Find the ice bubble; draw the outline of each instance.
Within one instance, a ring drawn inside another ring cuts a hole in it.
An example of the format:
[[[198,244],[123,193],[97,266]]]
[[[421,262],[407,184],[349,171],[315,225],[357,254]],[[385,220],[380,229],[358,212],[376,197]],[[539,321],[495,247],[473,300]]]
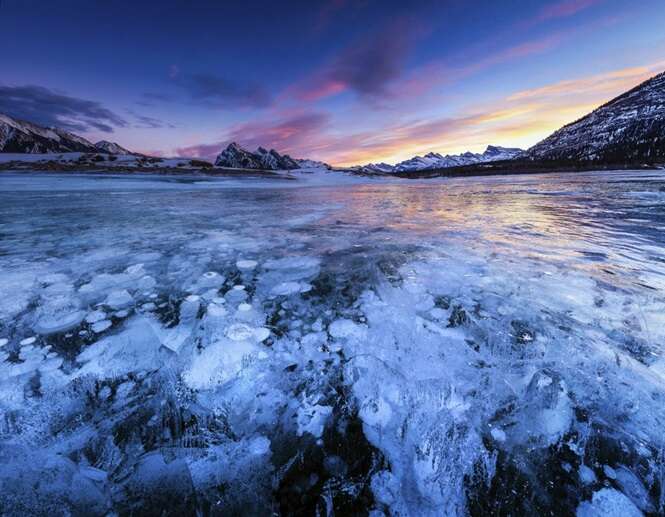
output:
[[[597,481],[596,475],[592,469],[585,465],[581,465],[578,472],[579,476],[581,482],[585,484],[591,484]]]
[[[236,285],[232,287],[234,288],[232,289],[237,290],[244,290],[247,288],[243,285]]]
[[[610,479],[616,479],[616,472],[612,467],[608,465],[604,465],[603,467],[603,471],[606,477]]]
[[[151,290],[152,289],[156,286],[157,282],[156,281],[153,277],[147,275],[143,277],[138,281],[137,286],[140,290],[147,291]]]
[[[244,312],[250,311],[252,308],[253,307],[249,304],[246,303],[242,303],[238,306],[238,310]]]
[[[27,346],[32,344],[36,342],[36,337],[32,336],[33,337],[24,338],[24,339],[20,341],[20,345],[23,346]]]
[[[121,310],[114,313],[113,316],[117,318],[124,318],[128,316],[129,312],[128,310]]]
[[[50,314],[46,314],[40,317],[34,327],[35,332],[42,335],[46,335],[63,332],[70,330],[78,326],[83,320],[85,316],[85,311],[75,311],[67,314],[58,313]]]
[[[62,365],[64,359],[56,357],[46,359],[39,367],[40,372],[46,372],[56,370]]]
[[[7,338],[0,338],[0,348],[5,346],[9,341]]]
[[[248,293],[244,290],[231,289],[224,295],[228,303],[235,304],[240,303],[248,298]]]
[[[104,303],[113,309],[122,309],[131,306],[134,302],[134,300],[130,293],[126,290],[120,290],[114,291],[109,295]]]
[[[125,272],[129,275],[133,277],[139,276],[144,274],[144,265],[143,263],[139,263],[128,267],[126,268]]]
[[[493,439],[498,442],[505,442],[506,440],[506,434],[503,430],[496,428],[492,428],[494,429],[491,429],[490,433]]]
[[[271,294],[277,296],[284,296],[293,294],[299,292],[300,288],[300,284],[297,282],[283,282],[271,288]]]
[[[315,404],[311,406],[307,401],[303,401],[303,404],[298,408],[297,415],[297,435],[301,436],[306,433],[310,434],[315,438],[320,438],[323,433],[326,424],[332,413],[332,407]]]
[[[254,335],[254,329],[247,325],[241,323],[237,323],[229,326],[226,331],[226,336],[235,341],[241,341],[251,339]]]
[[[270,441],[267,437],[261,436],[253,439],[248,445],[248,450],[251,454],[258,455],[262,455],[268,453],[270,450]]]
[[[264,327],[259,327],[254,330],[254,336],[256,340],[260,342],[265,340],[266,339],[270,336],[270,330]]]
[[[206,291],[213,288],[216,289],[220,288],[226,280],[226,278],[218,273],[213,271],[210,271],[203,274],[191,288],[190,291],[195,292],[199,292]]]
[[[107,320],[100,320],[102,321],[95,322],[91,327],[92,331],[96,333],[100,333],[106,330],[112,325],[111,321]]]
[[[190,295],[183,301],[180,307],[180,321],[190,321],[195,319],[198,314],[200,307],[200,297],[195,295]]]
[[[337,338],[361,338],[365,335],[366,327],[347,319],[337,319],[329,325],[328,330],[331,336]]]
[[[95,323],[102,320],[106,318],[106,314],[103,310],[99,309],[92,312],[91,312],[85,317],[85,321],[88,323]]]
[[[252,270],[256,268],[258,264],[258,262],[253,260],[238,260],[236,263],[236,267],[241,270]]]

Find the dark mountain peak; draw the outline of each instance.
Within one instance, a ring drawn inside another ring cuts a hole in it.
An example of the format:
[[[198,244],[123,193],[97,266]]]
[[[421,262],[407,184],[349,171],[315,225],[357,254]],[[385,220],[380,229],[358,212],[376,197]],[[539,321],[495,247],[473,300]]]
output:
[[[0,114],[0,152],[9,153],[31,153],[35,154],[42,153],[85,152],[97,152],[97,148],[88,140],[62,129],[45,127],[40,125],[14,118],[4,114]]]
[[[222,167],[251,169],[268,170],[288,170],[300,168],[300,164],[287,155],[280,155],[276,150],[272,149],[268,150],[261,146],[253,153],[241,147],[238,143],[232,142],[227,147],[217,158],[215,164]]]

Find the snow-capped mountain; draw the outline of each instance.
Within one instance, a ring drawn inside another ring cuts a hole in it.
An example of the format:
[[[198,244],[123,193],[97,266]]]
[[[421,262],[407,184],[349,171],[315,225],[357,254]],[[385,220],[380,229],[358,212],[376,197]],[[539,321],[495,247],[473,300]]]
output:
[[[44,127],[33,123],[12,118],[4,114],[0,114],[0,153],[27,153],[94,152],[98,149],[88,140],[62,129]]]
[[[300,164],[288,155],[281,155],[273,149],[269,150],[260,147],[253,153],[243,148],[238,144],[234,142],[227,146],[227,148],[219,154],[215,162],[215,166],[234,168],[270,170],[289,170],[302,168]]]
[[[586,161],[612,163],[627,163],[638,162],[655,163],[665,161],[665,73],[661,73],[605,104],[579,120],[565,126],[527,151],[529,158],[541,160]]]
[[[328,164],[324,162],[315,160],[307,159],[294,159],[298,164],[300,168],[306,168],[327,169],[329,170],[333,168]]]
[[[442,155],[438,153],[431,152],[423,156],[416,156],[410,159],[398,163],[394,166],[386,163],[369,164],[354,168],[363,172],[386,173],[446,168],[503,160],[508,160],[516,158],[524,152],[522,149],[514,148],[507,148],[489,145],[484,153],[475,153],[467,152],[457,155]]]
[[[129,155],[136,154],[114,142],[106,141],[107,140],[102,140],[94,144],[95,148],[100,152],[115,155]]]

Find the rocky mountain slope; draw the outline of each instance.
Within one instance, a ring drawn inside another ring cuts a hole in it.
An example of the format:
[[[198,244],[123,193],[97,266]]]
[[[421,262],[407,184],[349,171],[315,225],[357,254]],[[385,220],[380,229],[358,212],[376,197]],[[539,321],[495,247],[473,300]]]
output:
[[[243,148],[238,144],[234,142],[227,146],[227,148],[219,154],[215,162],[216,166],[232,168],[268,170],[289,170],[302,168],[299,162],[287,155],[281,155],[273,149],[269,150],[259,147],[255,152],[251,152]]]
[[[97,152],[96,147],[90,142],[85,139],[67,131],[56,128],[46,128],[33,123],[12,118],[0,113],[0,152],[9,153],[38,153],[61,152]]]
[[[134,154],[116,143],[103,140],[94,144],[84,138],[62,129],[51,127],[44,127],[30,122],[17,119],[0,113],[0,153],[25,153],[32,154],[77,152],[92,153],[103,153],[117,155]]]
[[[431,152],[423,156],[416,156],[408,160],[398,163],[394,166],[386,163],[373,163],[355,168],[363,172],[386,173],[424,170],[446,168],[496,161],[513,159],[521,155],[525,151],[517,148],[507,148],[489,145],[484,153],[474,153],[468,152],[457,155],[442,155],[438,153]]]
[[[528,150],[528,157],[534,160],[546,160],[615,163],[656,163],[665,161],[665,73],[661,73],[600,107],[581,119],[565,126]]]

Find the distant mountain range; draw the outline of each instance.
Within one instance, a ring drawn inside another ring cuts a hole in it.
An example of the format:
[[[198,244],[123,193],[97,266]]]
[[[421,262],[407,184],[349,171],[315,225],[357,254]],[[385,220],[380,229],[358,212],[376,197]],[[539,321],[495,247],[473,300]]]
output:
[[[94,144],[84,138],[59,128],[45,127],[29,122],[16,119],[0,113],[0,153],[28,153],[32,154],[51,153],[83,152],[90,153],[125,154],[135,154],[112,142],[102,141]]]
[[[432,152],[396,164],[376,163],[353,167],[352,171],[378,174],[404,173],[453,168],[463,168],[484,164],[497,170],[533,163],[542,168],[557,165],[632,165],[665,163],[665,73],[661,73],[600,107],[581,119],[565,126],[528,150],[490,146],[482,153],[467,152],[459,155],[443,155]],[[45,127],[0,114],[0,153],[99,153],[109,155],[128,155],[150,158],[130,151],[114,142],[101,141],[94,144],[83,138],[65,130]],[[271,149],[267,150],[261,147],[251,152],[233,142],[216,157],[215,166],[226,168],[269,170],[291,170],[303,168],[330,168],[327,164],[311,160],[299,160]]]
[[[511,160],[525,153],[522,149],[514,148],[507,148],[489,145],[483,154],[467,152],[457,155],[442,155],[438,153],[431,152],[423,156],[416,156],[412,158],[398,163],[394,166],[386,163],[380,163],[376,164],[372,163],[362,166],[352,168],[361,172],[380,173],[386,173],[416,171],[431,169],[447,168],[503,160]]]

